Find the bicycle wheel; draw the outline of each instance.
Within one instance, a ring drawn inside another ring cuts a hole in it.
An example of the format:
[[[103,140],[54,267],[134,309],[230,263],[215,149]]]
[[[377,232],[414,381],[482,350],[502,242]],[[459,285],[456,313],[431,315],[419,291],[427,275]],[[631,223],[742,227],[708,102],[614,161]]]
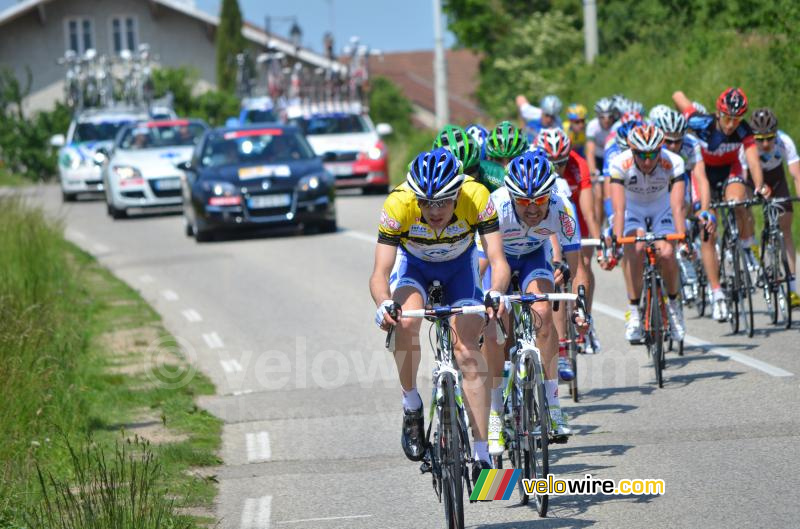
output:
[[[578,350],[579,346],[577,342],[577,333],[568,316],[568,320],[567,325],[568,329],[569,351],[569,357],[574,376],[569,385],[572,398],[575,403],[579,403],[578,380],[578,370],[577,366]]]
[[[789,270],[788,261],[783,250],[783,241],[775,237],[771,246],[770,254],[774,274],[771,284],[772,298],[774,309],[774,322],[777,323],[782,320],[784,325],[787,329],[791,327],[790,285],[789,281],[791,276]]]
[[[513,367],[514,371],[511,375],[515,379],[511,387],[511,419],[514,431],[513,436],[507,439],[509,456],[513,468],[521,471],[521,478],[530,479],[529,466],[529,456],[527,450],[522,447],[526,446],[527,438],[522,418],[523,417],[521,383],[516,377],[520,367],[515,364]],[[521,505],[528,505],[529,498],[524,487],[522,479],[518,480],[518,492]]]
[[[460,529],[464,527],[463,506],[463,477],[464,473],[458,419],[458,411],[455,400],[455,393],[454,382],[450,376],[443,376],[442,383],[443,403],[439,406],[438,413],[440,435],[438,440],[439,458],[442,476],[442,492],[444,497],[445,515],[449,529]]]
[[[549,439],[550,423],[544,391],[543,375],[531,359],[527,359],[526,376],[522,383],[523,391],[522,414],[524,431],[527,435],[527,441],[522,449],[526,451],[524,474],[529,478],[544,479],[549,471]],[[546,517],[549,499],[548,495],[533,494],[533,497],[537,511],[540,517]]]
[[[695,286],[696,290],[695,295],[696,300],[695,305],[699,317],[704,317],[708,297],[707,289],[708,283],[704,268],[702,264],[702,258],[698,257],[694,262],[696,276],[698,277]]]
[[[732,245],[727,238],[723,252],[722,262],[724,269],[724,275],[725,287],[725,293],[727,300],[729,313],[728,318],[733,334],[738,333],[739,329],[739,284],[740,272],[739,270],[738,245],[735,241]]]
[[[649,337],[648,348],[654,365],[656,380],[659,388],[663,388],[663,374],[664,360],[663,356],[664,336],[662,322],[662,305],[661,294],[658,282],[658,278],[652,277],[650,282],[649,293],[649,308],[648,312],[649,324]]]
[[[754,318],[752,298],[753,289],[751,276],[746,255],[744,251],[738,251],[740,262],[739,268],[741,272],[739,284],[739,296],[741,307],[740,306],[741,315],[743,319],[744,327],[748,337],[753,337],[754,333]]]

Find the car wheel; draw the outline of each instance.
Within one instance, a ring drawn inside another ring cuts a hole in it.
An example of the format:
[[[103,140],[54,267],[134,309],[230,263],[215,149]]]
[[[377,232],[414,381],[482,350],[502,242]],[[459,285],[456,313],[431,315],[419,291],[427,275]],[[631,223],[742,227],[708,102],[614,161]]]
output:
[[[127,209],[119,209],[107,202],[107,207],[108,213],[113,219],[117,220],[127,218]]]
[[[188,237],[192,237],[194,234],[194,228],[193,226],[186,216],[183,217],[185,234]]]
[[[68,193],[62,191],[62,198],[63,202],[75,202],[77,199],[77,195]]]
[[[320,233],[332,233],[336,232],[338,228],[336,219],[333,220],[325,221],[319,224],[318,227]]]
[[[214,236],[213,231],[204,230],[200,230],[195,227],[193,230],[195,239],[197,243],[209,242],[213,240]]]

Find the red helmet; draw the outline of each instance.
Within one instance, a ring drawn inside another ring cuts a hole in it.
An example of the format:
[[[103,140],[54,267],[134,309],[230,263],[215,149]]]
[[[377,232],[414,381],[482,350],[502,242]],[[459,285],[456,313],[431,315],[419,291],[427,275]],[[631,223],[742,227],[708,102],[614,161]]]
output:
[[[722,114],[737,117],[741,117],[746,113],[748,106],[748,101],[744,91],[737,87],[728,88],[721,93],[716,102],[716,109]]]

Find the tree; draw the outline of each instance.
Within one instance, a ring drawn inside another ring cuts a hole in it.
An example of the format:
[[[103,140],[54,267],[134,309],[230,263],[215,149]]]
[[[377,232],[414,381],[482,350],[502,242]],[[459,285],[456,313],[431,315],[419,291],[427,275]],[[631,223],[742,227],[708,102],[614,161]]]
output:
[[[246,44],[242,32],[242,15],[239,7],[238,0],[223,0],[221,7],[220,20],[216,35],[216,62],[217,84],[220,90],[233,93],[236,87],[236,55],[244,51]]]
[[[370,100],[370,115],[375,122],[385,122],[390,124],[399,136],[407,134],[411,126],[411,117],[413,110],[410,101],[405,97],[400,89],[390,80],[384,77],[379,76],[371,79]]]

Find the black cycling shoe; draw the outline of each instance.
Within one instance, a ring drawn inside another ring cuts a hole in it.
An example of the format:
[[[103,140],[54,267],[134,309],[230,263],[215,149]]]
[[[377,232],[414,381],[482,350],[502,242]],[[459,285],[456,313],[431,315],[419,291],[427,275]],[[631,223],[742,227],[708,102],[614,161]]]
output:
[[[482,470],[488,469],[492,469],[492,465],[487,461],[479,460],[473,461],[472,470],[472,477],[473,485],[474,487],[477,483]]]
[[[418,410],[409,411],[404,409],[404,413],[401,440],[403,450],[407,458],[412,461],[421,461],[425,452],[424,427],[423,410],[425,406],[421,406]]]

